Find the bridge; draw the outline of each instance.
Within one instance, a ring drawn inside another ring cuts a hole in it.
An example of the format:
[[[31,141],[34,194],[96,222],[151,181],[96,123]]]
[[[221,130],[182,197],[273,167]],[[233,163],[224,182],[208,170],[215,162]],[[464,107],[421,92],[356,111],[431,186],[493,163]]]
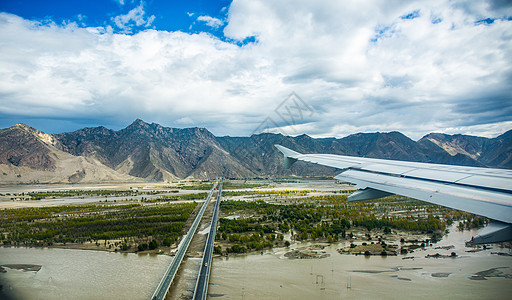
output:
[[[178,247],[178,250],[172,261],[168,267],[165,273],[151,299],[156,300],[161,300],[165,299],[174,278],[193,237],[201,220],[205,210],[209,203],[212,195],[216,188],[219,183],[219,180],[217,180],[212,188],[209,193],[206,200],[200,210],[187,234]],[[219,196],[217,196],[217,202],[219,202]],[[220,196],[220,189],[218,194]],[[222,180],[221,183],[222,186]]]
[[[218,191],[214,210],[209,233],[203,254],[202,262],[201,265],[197,280],[193,298],[195,300],[205,300],[206,298],[210,274],[212,257],[214,245],[217,223],[222,191],[222,180],[221,180]]]

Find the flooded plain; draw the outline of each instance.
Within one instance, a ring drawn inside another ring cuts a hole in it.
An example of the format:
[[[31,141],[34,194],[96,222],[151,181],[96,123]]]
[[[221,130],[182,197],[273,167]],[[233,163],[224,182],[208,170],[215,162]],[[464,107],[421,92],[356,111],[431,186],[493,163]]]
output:
[[[409,299],[413,298],[450,299],[509,299],[512,294],[512,257],[492,254],[492,252],[510,253],[510,249],[496,248],[478,252],[468,253],[471,248],[465,248],[464,242],[478,231],[457,232],[453,226],[452,232],[440,242],[431,247],[408,254],[411,259],[402,259],[406,256],[366,256],[342,255],[336,251],[347,244],[327,245],[323,250],[330,256],[322,259],[289,259],[283,255],[290,250],[309,244],[296,244],[287,249],[279,249],[258,254],[241,256],[219,257],[214,260],[209,290],[210,299],[371,299]],[[474,274],[494,268],[500,268],[493,272],[501,277],[487,277],[483,280],[474,280],[470,279]],[[451,251],[457,254],[457,258],[424,258],[428,254],[436,254],[451,255]],[[447,250],[433,248],[453,245],[454,248]]]
[[[471,299],[509,299],[512,294],[512,258],[510,250],[495,246],[491,249],[469,253],[464,243],[479,231],[469,230],[459,232],[453,224],[449,234],[436,244],[403,256],[359,256],[340,254],[337,250],[348,246],[349,242],[330,244],[293,243],[289,248],[279,248],[251,254],[214,258],[208,294],[210,299],[408,299],[414,298]],[[26,264],[40,266],[39,272],[5,267],[3,274],[0,267],[0,299],[10,297],[16,299],[149,299],[173,257],[166,255],[143,255],[84,250],[46,248],[0,248],[0,265]],[[106,200],[98,197],[68,197],[52,199],[16,201],[6,199],[0,202],[0,208],[47,206],[96,202]],[[331,192],[352,187],[324,181],[284,183],[260,189],[313,189],[322,192]],[[291,259],[284,254],[297,249],[312,246],[323,248],[322,259]],[[0,187],[0,193],[17,193],[38,190],[62,190],[71,189],[69,185],[57,186],[30,186]],[[72,189],[116,189],[125,190],[134,185],[109,185],[76,186]],[[193,282],[192,274],[197,270],[181,270],[182,277],[191,277],[184,285],[185,289],[192,288],[188,281]],[[185,266],[191,269],[198,268],[198,259],[190,258]],[[449,257],[453,251],[456,258],[427,258],[424,256],[438,253]],[[205,190],[182,190],[178,193],[197,193]],[[174,296],[185,299],[192,292],[185,292]],[[118,199],[114,197],[107,197],[109,202]],[[445,245],[446,249],[434,249]],[[138,201],[133,196],[129,201]],[[507,255],[492,254],[499,252]]]
[[[458,232],[452,227],[452,232],[440,242],[431,247],[408,254],[411,259],[402,259],[406,256],[370,257],[338,254],[337,250],[347,244],[323,244],[328,257],[320,259],[289,259],[284,254],[294,249],[313,245],[309,243],[294,244],[289,248],[279,248],[261,253],[245,255],[214,258],[208,295],[210,299],[390,299],[430,298],[471,299],[509,299],[512,292],[512,257],[493,254],[497,252],[510,253],[509,249],[496,247],[492,249],[469,253],[463,244],[477,231]],[[154,291],[172,257],[165,255],[148,255],[124,254],[85,250],[36,248],[0,248],[0,265],[11,264],[30,264],[42,266],[39,271],[27,271],[5,268],[6,273],[0,273],[0,280],[3,287],[0,296],[10,295],[17,299],[149,299]],[[474,274],[494,268],[500,268],[488,277],[478,280],[470,279]],[[457,258],[424,258],[428,254],[450,254],[456,252]],[[438,247],[454,245],[452,249],[434,249]],[[198,264],[189,264],[192,268]]]

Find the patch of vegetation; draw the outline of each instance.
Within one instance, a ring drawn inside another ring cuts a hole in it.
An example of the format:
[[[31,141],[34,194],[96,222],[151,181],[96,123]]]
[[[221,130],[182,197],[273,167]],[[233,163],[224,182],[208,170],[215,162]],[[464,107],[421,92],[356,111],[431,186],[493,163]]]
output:
[[[169,245],[175,241],[182,233],[184,224],[198,203],[193,203],[166,204],[151,206],[136,204],[110,206],[96,204],[92,205],[10,209],[0,210],[0,232],[4,233],[4,239],[10,243],[18,245],[51,245],[55,243],[72,243],[97,242],[104,239],[105,247],[108,240],[121,240],[125,241],[114,244],[121,250],[127,250],[131,247],[149,240],[148,249],[156,249],[160,244]]]
[[[191,183],[189,184],[180,184],[176,187],[179,189],[188,190],[210,190],[213,186],[213,184],[211,183]]]
[[[270,185],[266,183],[252,183],[240,182],[224,181],[223,184],[223,190],[242,189],[249,189],[256,188],[267,187]],[[177,188],[185,190],[204,190],[211,189],[213,185],[210,183],[199,182],[195,182],[195,183],[184,184],[180,184]]]
[[[224,191],[223,189],[222,195],[225,197],[242,196],[246,195],[269,196],[299,196],[303,197],[308,195],[309,193],[314,192],[316,191],[314,190],[261,190],[239,191]]]
[[[437,236],[446,229],[446,225],[455,220],[465,220],[461,226],[482,226],[485,219],[473,215],[424,202],[400,196],[391,196],[383,199],[357,202],[348,202],[346,193],[340,192],[333,195],[312,196],[304,198],[291,204],[277,204],[265,202],[261,200],[251,201],[242,201],[228,200],[222,201],[220,206],[222,213],[249,217],[240,217],[235,219],[219,218],[218,240],[230,244],[235,244],[241,246],[227,251],[234,252],[256,250],[283,244],[282,239],[283,234],[292,232],[292,239],[299,240],[315,240],[331,242],[353,237],[350,229],[356,227],[362,227],[370,231],[379,231],[383,234],[391,234],[393,229],[427,233]]]
[[[269,185],[265,183],[259,183],[251,184],[243,182],[240,183],[238,182],[227,181],[223,183],[223,190],[242,189],[246,189],[257,188],[268,187]]]
[[[189,194],[175,195],[167,196],[169,195],[164,195],[157,198],[151,199],[147,199],[145,198],[141,199],[141,202],[151,203],[160,202],[176,201],[193,200],[206,199],[208,193],[204,192],[202,193],[195,193]]]
[[[151,195],[155,195],[160,193],[164,193],[164,191],[156,191],[152,190],[150,191],[128,190],[68,190],[66,191],[52,191],[38,192],[20,193],[19,196],[28,195],[33,200],[39,200],[49,198],[56,198],[80,196],[85,197],[101,197],[124,196]]]

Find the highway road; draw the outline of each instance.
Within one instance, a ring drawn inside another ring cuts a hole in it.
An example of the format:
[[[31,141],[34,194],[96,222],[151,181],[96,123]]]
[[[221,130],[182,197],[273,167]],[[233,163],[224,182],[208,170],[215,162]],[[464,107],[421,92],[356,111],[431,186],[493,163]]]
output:
[[[202,300],[206,299],[207,292],[211,266],[216,230],[222,190],[222,178],[217,195],[210,230],[203,255],[203,257],[195,289],[193,300]]]
[[[179,248],[174,257],[158,286],[151,299],[156,300],[163,300],[165,297],[176,274],[185,254],[192,239],[205,210],[209,203],[212,195],[219,182],[219,179],[214,185],[210,191],[206,200],[200,210],[186,236],[184,240],[180,244]]]

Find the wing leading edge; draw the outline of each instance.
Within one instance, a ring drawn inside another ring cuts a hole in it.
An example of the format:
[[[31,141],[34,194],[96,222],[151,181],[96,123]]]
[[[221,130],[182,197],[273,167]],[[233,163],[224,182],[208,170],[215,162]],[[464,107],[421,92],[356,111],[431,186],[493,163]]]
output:
[[[499,242],[512,240],[512,170],[507,170],[423,163],[345,156],[328,154],[301,154],[280,145],[275,145],[277,149],[283,153],[285,158],[285,166],[289,167],[298,160],[341,169],[341,173],[334,179],[355,183],[359,190],[348,197],[348,201],[375,199],[395,194],[401,195],[468,212],[487,217],[497,221],[480,232],[472,241],[476,244]]]

